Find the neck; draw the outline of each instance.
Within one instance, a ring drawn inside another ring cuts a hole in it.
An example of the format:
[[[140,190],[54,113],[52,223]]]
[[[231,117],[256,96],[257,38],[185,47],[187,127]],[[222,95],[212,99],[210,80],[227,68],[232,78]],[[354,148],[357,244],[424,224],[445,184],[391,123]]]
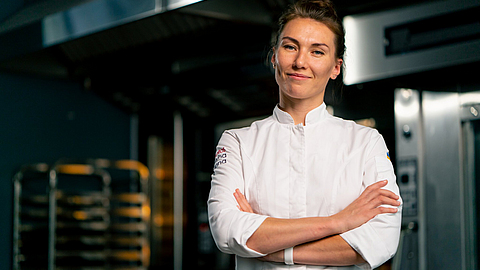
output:
[[[295,100],[280,98],[279,107],[284,111],[290,114],[294,121],[295,125],[300,124],[305,125],[306,115],[312,110],[319,106],[323,103],[323,99],[314,101],[312,100]]]

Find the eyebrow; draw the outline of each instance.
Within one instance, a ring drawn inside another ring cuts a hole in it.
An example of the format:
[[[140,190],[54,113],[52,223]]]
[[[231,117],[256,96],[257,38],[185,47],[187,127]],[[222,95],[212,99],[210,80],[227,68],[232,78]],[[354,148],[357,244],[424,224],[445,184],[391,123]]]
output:
[[[287,39],[297,44],[299,44],[299,41],[294,38],[287,36],[286,36],[282,38],[282,40]],[[314,43],[310,46],[324,46],[328,48],[330,47],[327,44],[323,43]]]

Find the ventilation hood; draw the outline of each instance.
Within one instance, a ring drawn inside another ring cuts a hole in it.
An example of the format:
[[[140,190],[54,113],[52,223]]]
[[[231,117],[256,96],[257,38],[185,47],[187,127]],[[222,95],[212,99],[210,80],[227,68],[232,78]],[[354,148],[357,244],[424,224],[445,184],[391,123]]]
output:
[[[177,9],[202,1],[203,0],[170,0],[166,1],[152,0],[96,0],[94,1],[69,1],[69,5],[56,3],[64,1],[40,1],[24,8],[5,20],[0,26],[0,34],[4,34],[0,40],[0,48],[5,52],[0,55],[4,58],[27,53],[91,34],[121,25]],[[61,11],[56,12],[59,8]]]

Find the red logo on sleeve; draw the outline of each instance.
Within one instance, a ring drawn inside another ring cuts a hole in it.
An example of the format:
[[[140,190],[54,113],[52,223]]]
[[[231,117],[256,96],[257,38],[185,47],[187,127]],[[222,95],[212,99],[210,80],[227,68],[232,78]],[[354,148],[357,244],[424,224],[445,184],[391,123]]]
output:
[[[217,151],[215,155],[216,158],[218,155],[226,152],[226,151],[224,147],[223,148]]]
[[[219,166],[222,164],[223,164],[227,163],[227,155],[226,150],[224,147],[217,151],[215,155],[214,170]]]

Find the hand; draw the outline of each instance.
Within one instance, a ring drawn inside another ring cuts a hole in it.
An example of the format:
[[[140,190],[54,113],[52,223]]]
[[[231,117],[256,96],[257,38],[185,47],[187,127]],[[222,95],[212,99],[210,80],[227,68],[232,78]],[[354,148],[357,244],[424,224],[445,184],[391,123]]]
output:
[[[236,189],[233,195],[234,195],[235,198],[238,204],[237,207],[238,207],[240,211],[251,213],[255,213],[254,212],[250,205],[243,194],[241,193],[239,189]]]
[[[399,210],[396,207],[400,206],[399,196],[391,191],[382,188],[389,182],[385,180],[373,184],[367,187],[357,199],[340,212],[332,216],[332,217],[336,219],[338,223],[340,231],[339,234],[360,226],[376,216],[380,214],[391,213],[395,213]],[[396,208],[380,206],[383,205],[388,205],[393,206]]]

